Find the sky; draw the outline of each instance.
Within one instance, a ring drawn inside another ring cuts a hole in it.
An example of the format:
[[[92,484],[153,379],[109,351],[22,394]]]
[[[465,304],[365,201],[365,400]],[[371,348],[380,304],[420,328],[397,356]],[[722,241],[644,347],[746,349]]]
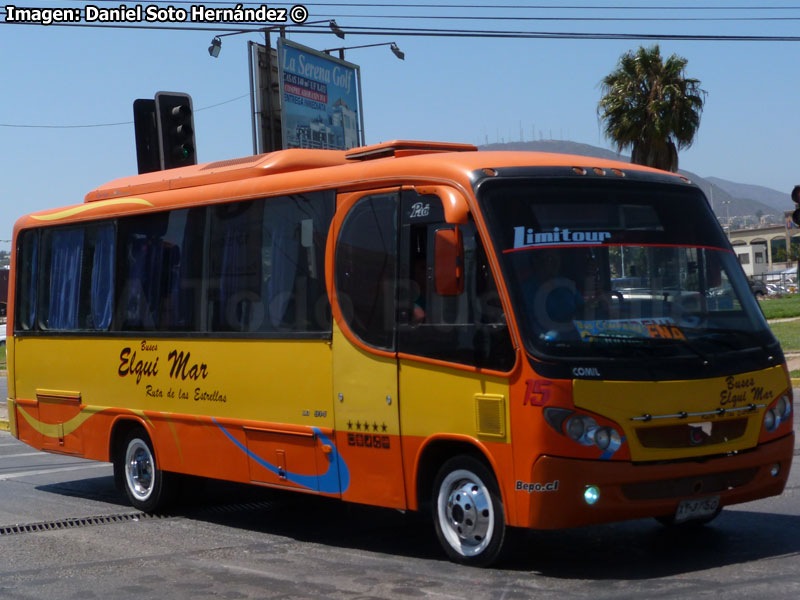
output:
[[[395,41],[406,57],[399,61],[386,46],[345,50],[345,59],[360,65],[366,144],[403,138],[479,144],[538,139],[568,140],[608,148],[597,114],[601,79],[614,69],[622,53],[659,42],[663,57],[675,53],[688,59],[687,75],[699,79],[707,97],[695,144],[679,153],[679,167],[705,177],[712,176],[787,192],[800,181],[800,143],[800,41],[757,41],[522,39],[405,36],[409,29],[510,31],[558,33],[623,33],[627,34],[796,37],[800,20],[800,1],[772,0],[763,4],[754,0],[566,0],[514,1],[489,9],[487,0],[443,0],[394,3],[389,0],[322,0],[305,4],[309,22],[335,18],[340,27],[400,28],[377,36],[349,34],[343,41],[331,33],[289,33],[291,40],[319,50]],[[262,33],[225,36],[219,58],[211,58],[207,50],[213,36],[236,25],[186,22],[172,25],[205,27],[203,31],[25,25],[8,23],[4,2],[0,9],[0,249],[9,249],[13,223],[23,214],[82,202],[84,194],[110,180],[137,173],[132,110],[133,99],[152,98],[157,91],[184,91],[193,97],[198,159],[200,163],[252,155],[247,40],[264,43]],[[24,0],[22,6],[47,8],[120,7],[120,1]],[[127,2],[126,7],[169,6],[167,2]],[[232,8],[236,2],[193,2],[215,8]],[[188,2],[172,1],[172,6],[189,9]],[[268,3],[269,7],[288,7],[292,4]]]

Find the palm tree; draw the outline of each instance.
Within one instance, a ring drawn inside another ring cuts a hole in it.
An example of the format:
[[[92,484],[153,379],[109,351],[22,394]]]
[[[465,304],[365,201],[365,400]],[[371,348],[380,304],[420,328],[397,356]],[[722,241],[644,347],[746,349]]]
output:
[[[648,48],[640,47],[621,56],[616,69],[601,81],[603,96],[598,105],[598,115],[604,122],[604,135],[616,144],[618,152],[631,147],[631,162],[676,172],[678,165],[677,151],[690,146],[698,129],[706,92],[700,88],[700,80],[684,76],[687,59],[673,54],[664,62],[661,57],[659,45]]]

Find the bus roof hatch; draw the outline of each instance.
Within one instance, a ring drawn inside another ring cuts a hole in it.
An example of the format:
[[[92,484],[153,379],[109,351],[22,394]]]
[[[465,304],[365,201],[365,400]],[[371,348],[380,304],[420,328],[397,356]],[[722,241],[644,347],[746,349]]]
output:
[[[404,140],[395,140],[369,146],[354,148],[344,153],[347,159],[360,161],[391,157],[399,158],[400,157],[431,153],[477,151],[477,147],[471,144]]]

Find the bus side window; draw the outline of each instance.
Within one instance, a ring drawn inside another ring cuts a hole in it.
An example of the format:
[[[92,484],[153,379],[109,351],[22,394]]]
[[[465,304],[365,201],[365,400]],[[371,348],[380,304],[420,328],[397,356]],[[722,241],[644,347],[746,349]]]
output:
[[[115,329],[123,331],[180,331],[199,330],[199,306],[202,272],[202,245],[205,216],[205,208],[193,208],[124,218],[119,220],[118,228],[117,289],[116,298]]]
[[[38,288],[41,301],[39,313],[39,324],[42,329],[58,331],[74,330],[78,328],[78,307],[80,295],[85,229],[81,227],[47,229],[43,234],[44,260],[42,279]]]
[[[512,367],[515,359],[499,294],[482,244],[474,224],[458,225],[464,245],[463,289],[459,295],[441,295],[437,293],[434,277],[435,271],[435,237],[438,229],[455,227],[445,222],[441,201],[437,196],[419,196],[414,192],[406,191],[403,196],[401,215],[400,267],[398,325],[398,351],[452,362],[506,371]]]
[[[111,324],[113,309],[115,242],[115,233],[113,224],[108,223],[88,228],[87,233],[88,256],[84,262],[85,280],[87,284],[82,294],[82,299],[79,318],[83,328],[104,331],[108,330]]]
[[[264,209],[261,254],[262,274],[260,294],[264,305],[264,316],[260,327],[261,331],[328,334],[331,330],[331,314],[327,294],[324,269],[327,234],[333,215],[335,198],[333,192],[329,191],[269,199],[265,203]]]
[[[353,333],[366,343],[382,349],[391,350],[395,349],[395,306],[397,275],[397,193],[390,193],[361,198],[345,217],[338,239],[335,260],[335,283],[337,299],[345,321]]]
[[[19,250],[16,267],[17,271],[17,284],[15,317],[17,330],[28,331],[35,328],[35,322],[38,296],[37,290],[39,259],[39,230],[32,229],[20,233]]]
[[[209,293],[209,324],[211,331],[264,333],[274,337],[295,337],[299,334],[329,335],[331,327],[330,310],[325,287],[324,256],[327,234],[334,210],[334,193],[329,191],[221,205],[212,209],[211,227]]]
[[[260,252],[262,245],[262,224],[264,200],[220,204],[211,209],[211,224],[209,288],[209,327],[211,331],[232,332],[252,331],[258,328],[264,317],[264,310],[261,301],[261,286],[262,268]]]
[[[114,254],[114,229],[112,223],[105,223],[47,229],[43,235],[43,262],[38,292],[34,298],[39,300],[37,309],[39,325],[42,329],[53,331],[88,331],[107,330],[111,323],[113,300]],[[23,307],[31,318],[34,306]]]

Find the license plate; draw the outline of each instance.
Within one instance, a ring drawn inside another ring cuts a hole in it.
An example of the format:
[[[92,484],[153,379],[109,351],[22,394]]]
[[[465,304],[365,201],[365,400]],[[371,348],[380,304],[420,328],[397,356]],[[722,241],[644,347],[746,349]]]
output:
[[[696,519],[700,519],[711,516],[718,510],[720,500],[719,496],[683,500],[679,504],[675,516],[675,523],[679,523]]]

